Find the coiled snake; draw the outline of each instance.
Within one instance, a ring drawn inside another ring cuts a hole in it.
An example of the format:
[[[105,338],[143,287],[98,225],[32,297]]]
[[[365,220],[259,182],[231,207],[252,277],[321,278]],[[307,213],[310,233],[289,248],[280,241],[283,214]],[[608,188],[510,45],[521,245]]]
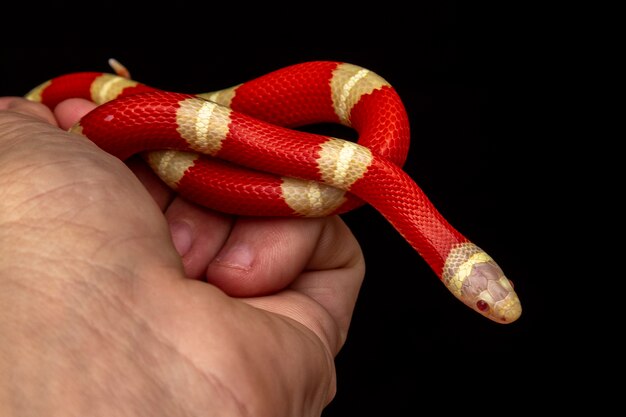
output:
[[[395,89],[380,76],[364,68],[344,62],[314,61],[290,65],[228,89],[202,94],[183,94],[163,91],[132,80],[127,76],[98,72],[83,72],[64,75],[52,79],[31,90],[25,97],[43,103],[51,108],[64,99],[80,96],[99,105],[70,130],[87,137],[104,150],[123,160],[140,152],[162,180],[189,200],[227,213],[262,216],[325,216],[343,213],[367,202],[379,211],[423,258],[451,292],[465,304],[482,315],[500,323],[511,323],[521,315],[521,305],[511,283],[493,259],[448,223],[432,204],[422,190],[402,169],[409,147],[409,123],[405,108]],[[317,123],[340,123],[356,130],[359,140],[355,142],[295,130],[290,128]],[[124,69],[113,62],[118,74]]]

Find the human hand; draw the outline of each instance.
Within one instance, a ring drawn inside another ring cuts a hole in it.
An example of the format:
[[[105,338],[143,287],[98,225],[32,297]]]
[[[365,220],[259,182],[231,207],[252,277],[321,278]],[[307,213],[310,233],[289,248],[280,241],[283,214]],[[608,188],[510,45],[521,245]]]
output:
[[[19,415],[162,416],[318,416],[335,394],[334,357],[344,343],[364,269],[361,251],[350,231],[338,217],[319,219],[268,219],[232,217],[194,206],[171,194],[137,158],[125,164],[102,151],[85,138],[66,133],[66,129],[93,105],[72,99],[59,105],[53,114],[43,106],[17,98],[1,98],[0,103],[0,331],[0,414],[7,417]]]

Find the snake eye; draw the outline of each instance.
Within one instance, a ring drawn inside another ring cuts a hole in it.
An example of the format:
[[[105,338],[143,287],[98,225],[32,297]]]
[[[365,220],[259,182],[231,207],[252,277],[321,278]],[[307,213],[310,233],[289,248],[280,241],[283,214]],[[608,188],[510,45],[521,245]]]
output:
[[[476,302],[476,306],[478,309],[479,310],[483,312],[489,309],[489,307],[488,303],[483,300],[479,300]]]

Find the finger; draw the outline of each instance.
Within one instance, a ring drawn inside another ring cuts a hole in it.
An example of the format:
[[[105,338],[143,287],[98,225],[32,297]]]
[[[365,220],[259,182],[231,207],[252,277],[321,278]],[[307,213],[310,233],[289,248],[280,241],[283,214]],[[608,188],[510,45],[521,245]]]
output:
[[[72,98],[73,99],[68,99],[61,102],[55,107],[54,114],[59,123],[59,126],[63,129],[68,130],[86,114],[97,106],[94,103],[84,99]]]
[[[313,253],[303,271],[289,287],[290,291],[266,297],[249,298],[247,302],[257,307],[289,317],[303,324],[319,336],[333,354],[336,354],[345,342],[356,302],[365,272],[365,266],[360,246],[346,225],[337,217],[329,217],[325,221]]]
[[[233,221],[233,217],[204,208],[180,198],[175,198],[165,212],[174,245],[182,258],[185,272],[188,277],[196,279],[204,278],[209,264],[216,256],[229,236]]]
[[[57,122],[52,112],[45,105],[38,103],[19,97],[0,97],[0,110],[9,110],[23,114],[34,116],[56,126]]]
[[[316,250],[308,264],[307,269],[290,287],[314,300],[325,308],[339,325],[342,344],[345,339],[365,272],[365,263],[360,246],[346,224],[338,217],[329,217],[319,239]]]
[[[280,218],[255,218],[248,217],[237,219],[223,247],[208,266],[206,274],[207,281],[219,287],[231,296],[242,297],[258,296],[275,292],[285,288],[294,281],[309,262],[314,252],[324,224],[324,219]]]

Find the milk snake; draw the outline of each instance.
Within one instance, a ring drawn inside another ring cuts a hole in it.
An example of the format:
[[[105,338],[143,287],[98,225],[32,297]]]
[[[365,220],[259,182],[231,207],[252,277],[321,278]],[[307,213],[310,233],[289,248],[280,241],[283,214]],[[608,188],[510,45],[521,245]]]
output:
[[[117,73],[79,72],[58,76],[32,89],[25,97],[53,108],[64,99],[79,96],[100,105],[82,118],[71,130],[88,138],[104,150],[123,160],[140,152],[162,180],[189,200],[226,213],[261,216],[294,216],[317,217],[344,213],[366,203],[378,210],[423,258],[451,292],[466,305],[494,322],[511,323],[521,315],[521,305],[511,283],[493,259],[447,222],[416,183],[401,169],[407,156],[410,134],[407,112],[396,90],[382,77],[367,69],[346,62],[314,61],[293,64],[232,87],[210,93],[186,94],[164,91],[135,81],[123,75],[123,67],[113,63]],[[354,129],[359,136],[356,142],[304,132],[293,128],[316,123],[339,123]]]

